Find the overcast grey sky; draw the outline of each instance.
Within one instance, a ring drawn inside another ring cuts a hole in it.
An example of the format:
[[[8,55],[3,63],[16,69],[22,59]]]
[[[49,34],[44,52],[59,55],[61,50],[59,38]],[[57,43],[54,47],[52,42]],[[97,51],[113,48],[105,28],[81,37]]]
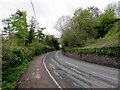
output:
[[[32,0],[33,2],[36,13],[37,19],[40,24],[40,27],[46,27],[46,31],[45,29],[44,33],[49,34],[59,35],[59,32],[53,28],[58,18],[62,17],[60,16],[64,16],[68,15],[71,16],[75,9],[76,10],[78,8],[83,7],[81,8],[86,8],[90,6],[94,6],[98,7],[102,12],[104,9],[107,5],[107,4],[120,1],[120,0]],[[30,1],[31,0],[0,0],[0,29],[2,29],[2,24],[1,22],[3,18],[8,18],[10,14],[14,14],[19,8],[19,10],[23,10],[27,11],[27,19],[29,19],[30,21],[31,16],[34,16]]]

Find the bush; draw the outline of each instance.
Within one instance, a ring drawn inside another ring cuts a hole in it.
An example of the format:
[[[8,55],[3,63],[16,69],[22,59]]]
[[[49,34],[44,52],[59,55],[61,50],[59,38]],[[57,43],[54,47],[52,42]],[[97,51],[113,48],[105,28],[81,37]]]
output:
[[[89,48],[85,49],[73,48],[66,48],[65,47],[64,52],[73,52],[77,54],[80,54],[85,53],[83,54],[90,53],[94,53],[98,54],[103,55],[115,56],[120,57],[120,46],[112,46],[114,47],[109,47],[95,48]]]
[[[15,47],[11,45],[12,46],[6,45],[5,46],[3,45],[2,51],[3,49],[2,55],[2,59],[3,61],[2,66],[3,64],[2,71],[3,69],[2,76],[3,76],[2,79],[3,79],[2,82],[2,87],[5,88],[14,88],[15,85],[20,76],[25,70],[26,66],[27,66],[28,62],[30,62],[34,56],[43,54],[44,53],[55,50],[55,48],[50,46],[39,43],[33,43],[28,46],[26,47],[17,46]]]
[[[59,45],[56,38],[54,41],[54,36],[51,37],[53,38],[49,41],[49,43],[46,43],[43,44],[43,42],[47,42],[49,40],[45,40],[43,39],[47,36],[41,32],[46,28],[36,28],[38,27],[38,23],[33,16],[30,21],[31,22],[27,22],[26,16],[27,16],[25,11],[22,11],[18,10],[15,14],[11,14],[8,19],[3,19],[2,21],[4,24],[2,32],[2,34],[0,34],[0,39],[1,37],[3,42],[2,51],[2,56],[3,64],[2,62],[3,68],[2,66],[3,73],[2,71],[3,78],[2,87],[5,88],[14,88],[14,86],[17,81],[19,77],[23,72],[24,71],[26,66],[32,59],[35,55],[40,55],[47,52],[54,50],[55,50],[56,45]],[[50,43],[53,46],[50,46],[49,44]],[[56,43],[55,45],[53,44]],[[0,56],[1,58],[1,54]]]

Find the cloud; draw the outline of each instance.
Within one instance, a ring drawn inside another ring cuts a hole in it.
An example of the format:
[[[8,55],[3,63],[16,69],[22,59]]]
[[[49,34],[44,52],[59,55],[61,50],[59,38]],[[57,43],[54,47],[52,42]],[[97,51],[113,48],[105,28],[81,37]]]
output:
[[[55,24],[58,18],[60,18],[62,16],[67,16],[65,15],[71,16],[75,9],[76,11],[76,9],[81,7],[83,8],[87,8],[89,6],[97,6],[101,10],[103,11],[105,7],[106,7],[109,2],[113,2],[113,0],[32,0],[33,2],[34,7],[36,12],[37,19],[40,24],[40,27],[44,27],[48,28],[44,31],[46,34],[51,34],[58,35],[59,33],[58,31],[53,28],[53,27]],[[1,12],[0,15],[0,21],[4,18],[8,18],[10,14],[14,14],[19,8],[19,10],[23,10],[27,11],[27,19],[30,20],[31,16],[34,16],[30,1],[31,0],[1,0],[0,3],[0,9],[1,7],[0,12]],[[120,0],[114,0],[114,2],[118,2]],[[0,22],[0,28],[2,28],[2,24]]]

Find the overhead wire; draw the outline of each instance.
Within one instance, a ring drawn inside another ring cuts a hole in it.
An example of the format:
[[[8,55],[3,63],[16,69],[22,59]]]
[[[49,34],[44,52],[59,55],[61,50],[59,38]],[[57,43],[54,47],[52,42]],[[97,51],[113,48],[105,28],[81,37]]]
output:
[[[32,0],[29,1],[31,1],[31,5],[33,10],[34,15],[36,19],[37,21],[37,19],[34,6]]]
[[[37,23],[36,27],[39,28],[39,25],[36,14],[33,2],[32,1],[33,0],[30,0],[31,2],[31,4],[33,11],[35,18],[35,19]]]

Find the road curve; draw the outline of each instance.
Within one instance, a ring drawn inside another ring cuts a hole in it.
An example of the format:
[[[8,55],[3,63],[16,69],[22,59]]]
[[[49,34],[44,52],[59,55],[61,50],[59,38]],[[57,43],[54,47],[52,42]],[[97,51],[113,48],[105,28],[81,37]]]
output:
[[[33,59],[28,66],[25,73],[21,76],[17,84],[16,85],[15,90],[23,90],[21,89],[25,90],[24,89],[26,90],[26,88],[31,90],[32,87],[33,89],[33,90],[37,88],[52,88],[52,89],[53,90],[53,88],[59,88],[57,86],[51,78],[45,68],[43,64],[43,58],[48,54],[43,54],[45,55],[38,56]]]
[[[62,51],[55,51],[50,53],[45,57],[44,58],[44,63],[45,65],[52,77],[59,86],[61,88],[118,88],[120,84],[118,84],[119,80],[118,73],[119,69],[115,68],[108,67],[95,64],[86,62],[79,60],[75,59],[65,56],[60,52]]]

